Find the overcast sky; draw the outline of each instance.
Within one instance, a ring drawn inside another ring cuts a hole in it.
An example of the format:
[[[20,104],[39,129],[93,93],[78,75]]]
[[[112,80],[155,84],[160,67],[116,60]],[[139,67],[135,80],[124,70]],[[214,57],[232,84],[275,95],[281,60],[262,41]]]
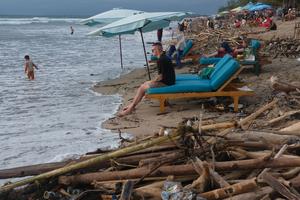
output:
[[[227,0],[0,0],[0,15],[19,15],[42,16],[90,16],[114,8],[121,8],[134,9],[148,11],[189,11],[205,15],[215,14],[219,8],[227,2]]]

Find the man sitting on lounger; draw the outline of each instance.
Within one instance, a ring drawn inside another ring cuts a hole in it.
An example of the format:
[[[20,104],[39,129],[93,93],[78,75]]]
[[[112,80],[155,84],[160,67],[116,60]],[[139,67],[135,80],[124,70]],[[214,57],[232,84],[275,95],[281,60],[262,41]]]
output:
[[[153,80],[147,81],[141,85],[138,89],[136,94],[132,102],[121,111],[118,115],[120,117],[131,113],[142,99],[144,96],[147,89],[151,88],[167,86],[176,84],[175,83],[175,73],[171,60],[167,57],[163,51],[163,49],[161,43],[154,43],[152,47],[152,51],[154,56],[158,57],[157,63],[158,71],[158,76]]]

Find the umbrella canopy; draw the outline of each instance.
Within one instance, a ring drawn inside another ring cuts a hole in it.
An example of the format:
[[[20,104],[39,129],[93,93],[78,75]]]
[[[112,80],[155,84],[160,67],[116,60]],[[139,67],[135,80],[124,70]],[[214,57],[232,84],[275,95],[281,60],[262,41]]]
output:
[[[126,34],[135,34],[133,33],[137,31],[148,32],[153,31],[158,29],[168,27],[170,23],[170,21],[179,21],[181,20],[188,15],[188,13],[182,12],[146,12],[127,17],[107,25],[98,29],[97,30],[90,33],[87,35],[101,35],[106,37],[110,37],[115,35]]]
[[[260,3],[256,3],[258,4],[254,4],[256,5],[252,7],[248,10],[251,11],[255,11],[267,9],[272,9],[272,6],[266,4]]]
[[[223,11],[219,13],[217,14],[219,15],[225,15],[231,13],[228,11]]]
[[[256,5],[251,2],[250,2],[243,7],[241,8],[244,10],[248,10],[254,6]]]
[[[241,8],[240,6],[235,8],[229,11],[233,12],[238,12],[242,11],[242,7]]]
[[[129,34],[133,34],[137,31],[139,31],[141,35],[144,51],[149,80],[151,80],[150,73],[145,46],[143,35],[143,32],[148,32],[167,27],[170,23],[170,21],[177,21],[181,20],[191,13],[179,12],[146,12],[127,17],[102,27],[97,30],[90,33],[87,35],[101,35],[107,37],[111,37],[116,35]]]
[[[124,9],[114,8],[114,9],[104,12],[80,21],[80,24],[84,25],[93,26],[100,24],[108,24],[119,20],[126,17],[144,12],[142,11],[128,9]]]

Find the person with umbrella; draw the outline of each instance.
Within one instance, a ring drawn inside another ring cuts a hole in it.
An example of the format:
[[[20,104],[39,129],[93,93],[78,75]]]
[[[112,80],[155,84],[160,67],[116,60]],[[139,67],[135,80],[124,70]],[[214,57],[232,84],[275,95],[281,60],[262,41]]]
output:
[[[162,47],[161,43],[157,42],[152,45],[152,51],[154,56],[158,57],[157,65],[158,69],[158,76],[153,80],[147,81],[140,85],[134,98],[133,101],[120,112],[118,114],[119,118],[120,117],[130,114],[134,110],[137,105],[142,99],[149,88],[162,87],[172,85],[176,84],[175,83],[175,72],[171,61],[165,54]]]

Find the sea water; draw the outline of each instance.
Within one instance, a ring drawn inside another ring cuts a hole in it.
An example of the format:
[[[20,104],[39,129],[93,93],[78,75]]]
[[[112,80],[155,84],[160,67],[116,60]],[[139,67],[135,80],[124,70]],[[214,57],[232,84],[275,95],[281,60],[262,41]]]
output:
[[[10,18],[0,17],[0,169],[62,160],[64,158],[78,155],[101,148],[109,148],[118,146],[118,135],[110,131],[101,128],[101,123],[108,118],[113,116],[121,102],[121,98],[117,95],[109,96],[94,93],[91,89],[95,83],[114,78],[135,68],[143,68],[145,63],[140,34],[122,36],[123,58],[125,70],[120,68],[119,45],[118,37],[108,38],[88,36],[85,35],[96,28],[79,25],[80,19],[52,18]],[[35,71],[36,80],[29,82],[24,73],[24,58],[26,54],[30,55],[33,61],[40,69]],[[156,32],[144,34],[146,42],[156,40]],[[70,34],[70,25],[75,29],[74,35]],[[147,46],[148,52],[151,47]]]

